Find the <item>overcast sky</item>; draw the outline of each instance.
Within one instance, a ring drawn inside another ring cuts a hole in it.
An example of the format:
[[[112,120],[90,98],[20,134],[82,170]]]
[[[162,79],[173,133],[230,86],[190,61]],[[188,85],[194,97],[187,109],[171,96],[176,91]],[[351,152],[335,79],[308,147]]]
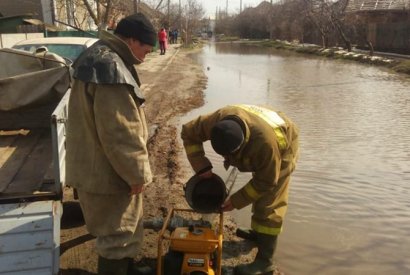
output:
[[[201,3],[205,10],[207,16],[214,18],[217,7],[224,12],[226,10],[227,0],[195,0],[200,3]],[[228,13],[231,14],[235,13],[239,13],[241,0],[228,0]],[[263,0],[242,0],[242,10],[246,7],[255,7],[263,1]],[[152,7],[156,7],[161,1],[163,9],[166,7],[167,1],[165,0],[142,0],[140,1],[148,3]],[[186,4],[187,0],[170,0],[170,3],[177,4],[181,1],[181,4],[184,5]],[[269,2],[271,0],[264,0]],[[278,0],[273,1],[277,2]]]
[[[226,0],[199,0],[202,4],[205,10],[206,10],[206,14],[212,17],[214,17],[217,7],[220,7],[221,11],[226,9]],[[239,13],[240,7],[240,0],[228,0],[228,13]],[[242,8],[251,6],[254,7],[258,5],[263,0],[242,0]]]

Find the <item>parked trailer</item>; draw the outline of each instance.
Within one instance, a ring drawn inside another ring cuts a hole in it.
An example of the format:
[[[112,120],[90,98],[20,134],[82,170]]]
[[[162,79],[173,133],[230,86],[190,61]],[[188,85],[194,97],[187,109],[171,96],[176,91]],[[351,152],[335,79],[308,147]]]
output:
[[[67,108],[69,93],[69,69],[59,64],[54,67],[49,64],[30,55],[6,50],[0,50],[0,64],[6,64],[5,68],[0,68],[0,225],[0,275],[24,274],[37,275],[59,274],[60,223],[62,212],[62,198],[65,175],[65,123],[67,116]],[[21,91],[21,86],[29,90]]]

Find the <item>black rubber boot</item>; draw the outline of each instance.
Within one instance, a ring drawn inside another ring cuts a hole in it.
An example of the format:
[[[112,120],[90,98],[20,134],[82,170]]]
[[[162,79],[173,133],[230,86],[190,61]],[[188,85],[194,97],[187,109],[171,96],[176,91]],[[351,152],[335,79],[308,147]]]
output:
[[[128,258],[128,271],[127,275],[154,275],[154,271],[150,266],[139,263],[136,263],[133,258]]]
[[[274,253],[276,248],[277,236],[273,235],[269,235],[255,232],[256,234],[256,240],[258,251],[254,261],[252,263],[239,265],[235,267],[234,272],[235,275],[269,275],[274,273],[275,267],[273,260]]]
[[[251,229],[245,228],[237,228],[236,232],[236,236],[237,236],[244,239],[256,242],[256,240],[257,236],[255,231]]]
[[[109,259],[99,256],[98,259],[98,275],[127,275],[129,262],[127,258],[121,259]]]

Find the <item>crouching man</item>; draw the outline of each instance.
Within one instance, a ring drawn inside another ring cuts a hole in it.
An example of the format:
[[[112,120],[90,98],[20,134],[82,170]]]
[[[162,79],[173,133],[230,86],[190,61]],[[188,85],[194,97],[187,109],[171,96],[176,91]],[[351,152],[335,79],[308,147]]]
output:
[[[243,275],[266,274],[272,274],[275,268],[273,260],[278,234],[282,231],[282,226],[288,203],[288,193],[291,174],[294,170],[298,156],[298,128],[285,114],[262,107],[251,105],[236,105],[222,108],[212,113],[197,118],[183,125],[181,135],[189,162],[197,174],[203,177],[211,177],[213,165],[205,155],[203,142],[210,140],[212,146],[216,153],[223,156],[225,160],[224,164],[226,169],[231,165],[243,172],[252,172],[252,179],[241,189],[228,198],[223,205],[223,211],[230,211],[234,209],[241,209],[252,203],[252,214],[251,226],[258,250],[256,257],[252,263],[239,265],[235,269],[235,274]]]

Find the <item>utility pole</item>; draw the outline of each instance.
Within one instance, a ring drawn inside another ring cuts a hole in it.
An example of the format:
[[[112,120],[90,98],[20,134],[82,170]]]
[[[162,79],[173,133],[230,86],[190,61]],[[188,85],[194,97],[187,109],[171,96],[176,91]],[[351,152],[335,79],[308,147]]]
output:
[[[74,6],[73,8],[74,3],[70,1],[66,0],[66,14],[67,20],[66,18],[67,24],[74,25],[74,21],[73,14]]]
[[[178,33],[181,34],[182,34],[183,25],[181,24],[183,24],[182,21],[182,11],[181,0],[179,0],[179,28]]]
[[[240,13],[242,13],[242,0],[240,0]],[[272,3],[272,0],[271,1]]]
[[[140,0],[135,0],[133,1],[134,5],[134,13],[138,13],[139,11],[139,6]]]
[[[189,8],[187,4],[185,4],[185,10],[186,14],[185,23],[185,39],[184,44],[185,46],[188,45],[188,15],[190,11],[187,9]]]
[[[228,0],[226,0],[226,16],[228,16]]]
[[[170,0],[168,0],[167,5],[167,16],[168,26],[168,30],[170,27]]]
[[[56,14],[56,7],[54,1],[51,1],[50,6],[51,4],[51,24],[55,25],[53,24],[55,24]]]

